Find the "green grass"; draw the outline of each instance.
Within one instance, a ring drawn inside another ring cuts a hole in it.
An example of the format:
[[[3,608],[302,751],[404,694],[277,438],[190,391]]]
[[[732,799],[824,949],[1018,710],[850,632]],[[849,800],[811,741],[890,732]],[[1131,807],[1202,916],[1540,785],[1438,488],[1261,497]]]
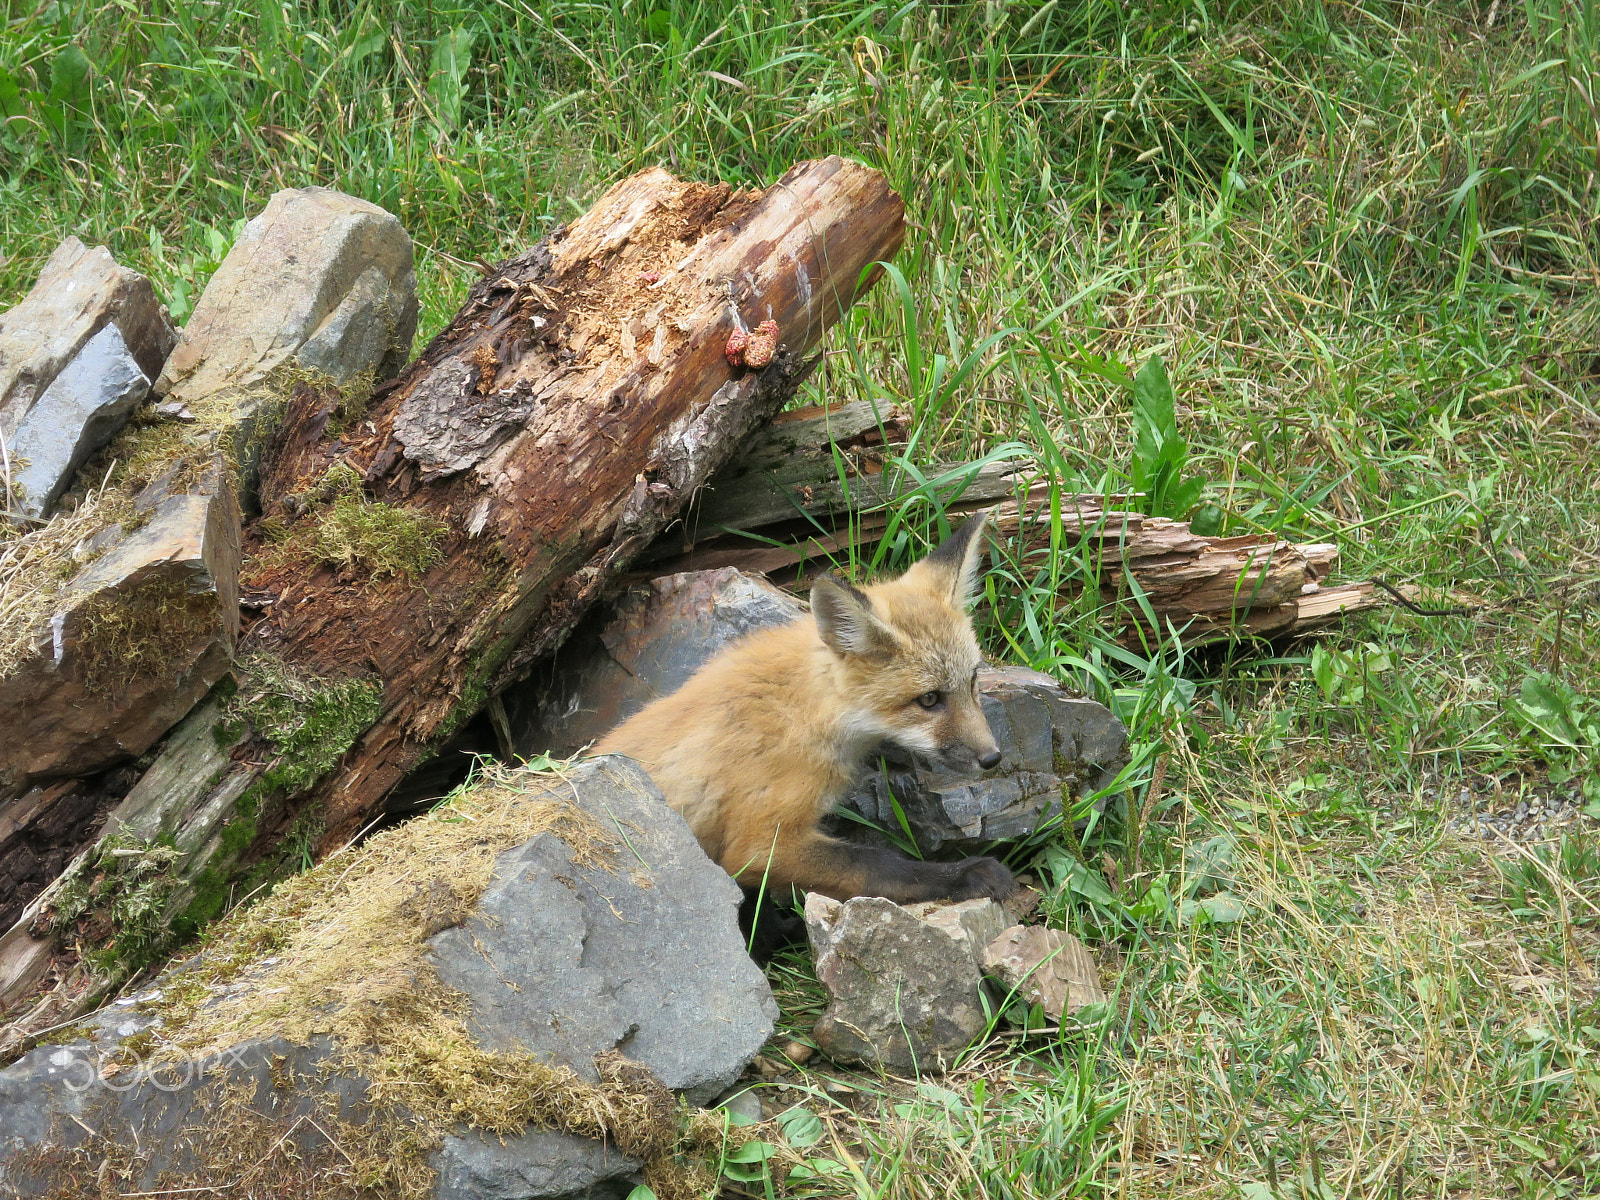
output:
[[[1482,806],[1590,789],[1600,764],[1600,503],[1593,483],[1599,406],[1600,12],[1590,0],[1465,3],[804,3],[255,3],[9,6],[0,47],[0,303],[20,298],[55,242],[72,232],[149,273],[181,319],[246,218],[278,187],[325,183],[397,213],[418,241],[424,336],[444,325],[482,260],[521,250],[627,172],[659,162],[684,175],[763,185],[800,158],[846,152],[882,168],[908,201],[912,229],[900,267],[834,336],[807,402],[867,397],[911,408],[920,463],[1027,445],[1066,488],[1126,487],[1136,475],[1133,398],[1121,383],[1159,353],[1174,386],[1187,463],[1228,532],[1261,528],[1341,545],[1340,578],[1384,577],[1488,602],[1476,617],[1424,618],[1391,608],[1304,645],[1195,651],[1177,631],[1134,654],[1107,641],[1105,613],[1053,598],[1071,555],[1006,565],[992,577],[991,645],[1087,685],[1128,719],[1144,765],[1132,794],[1082,845],[1058,837],[1038,859],[1052,916],[1095,943],[1118,990],[1114,1013],[1053,1038],[998,1035],[935,1093],[861,1080],[848,1106],[798,1072],[783,1102],[811,1105],[830,1132],[804,1151],[844,1165],[789,1189],[847,1196],[1573,1197],[1600,1193],[1600,935],[1593,831],[1524,853],[1453,833],[1463,793]],[[791,1031],[804,1034],[816,986],[792,963],[778,977]],[[882,566],[907,559],[941,514],[915,504]],[[1218,893],[1238,899],[1241,919],[1215,923],[1194,905]],[[766,1195],[772,1174],[734,1164],[747,1194]]]

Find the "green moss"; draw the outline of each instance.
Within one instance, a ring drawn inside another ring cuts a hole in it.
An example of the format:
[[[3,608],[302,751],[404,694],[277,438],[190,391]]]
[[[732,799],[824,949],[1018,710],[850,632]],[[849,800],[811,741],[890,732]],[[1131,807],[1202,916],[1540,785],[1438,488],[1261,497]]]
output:
[[[103,974],[119,979],[161,956],[172,939],[165,913],[171,896],[180,883],[174,868],[181,854],[167,842],[148,842],[116,835],[105,839],[64,874],[51,900],[51,929],[58,934],[77,942],[86,960]]]
[[[325,436],[330,439],[342,435],[346,429],[359,423],[365,415],[376,383],[376,371],[369,369],[358,375],[342,388],[338,389],[340,399],[329,419]]]
[[[359,735],[376,721],[382,710],[382,685],[372,678],[326,679],[295,669],[275,656],[258,652],[236,663],[237,690],[228,698],[212,734],[220,746],[231,746],[248,732],[270,744],[277,754],[272,764],[235,802],[233,815],[221,829],[219,851],[186,884],[190,897],[170,923],[173,941],[186,940],[203,929],[238,897],[250,895],[280,877],[304,866],[321,828],[316,813],[308,813],[295,822],[275,853],[258,863],[243,878],[236,864],[258,842],[261,815],[273,796],[303,793],[329,772]]]
[[[284,498],[284,511],[302,514],[293,524],[276,514],[257,525],[263,546],[257,561],[296,558],[364,571],[374,578],[399,575],[417,576],[442,559],[440,544],[449,533],[449,525],[423,512],[370,499],[364,492],[361,474],[343,462],[335,464],[313,488]]]
[[[363,678],[339,680],[318,679],[288,670],[282,663],[259,656],[252,662],[252,687],[235,699],[236,709],[259,735],[275,744],[279,758],[240,803],[277,791],[293,794],[308,788],[329,771],[354,742],[382,713],[382,685],[375,680]]]
[[[372,501],[357,492],[340,494],[313,524],[309,549],[320,560],[345,567],[360,567],[377,577],[402,574],[419,575],[443,557],[439,545],[449,531],[447,525],[427,515],[403,507]]]
[[[213,867],[206,867],[189,882],[193,894],[183,910],[171,919],[170,925],[174,944],[180,944],[191,939],[224,911],[230,896],[235,890],[228,875]]]

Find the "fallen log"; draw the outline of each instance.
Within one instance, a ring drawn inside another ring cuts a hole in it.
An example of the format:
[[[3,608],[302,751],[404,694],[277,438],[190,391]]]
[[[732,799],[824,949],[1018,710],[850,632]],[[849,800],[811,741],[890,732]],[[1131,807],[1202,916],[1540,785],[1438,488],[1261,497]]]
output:
[[[1087,585],[1099,590],[1115,634],[1134,645],[1151,631],[1131,585],[1142,591],[1164,635],[1169,622],[1188,644],[1240,638],[1271,638],[1303,633],[1385,603],[1367,582],[1325,586],[1339,551],[1332,544],[1295,544],[1266,533],[1216,538],[1194,534],[1187,522],[1127,510],[1128,497],[1070,493],[1052,499],[1031,462],[945,463],[921,470],[930,487],[895,468],[895,446],[906,439],[905,416],[897,410],[878,412],[860,401],[830,409],[788,412],[753,437],[742,453],[710,482],[681,520],[642,553],[632,581],[724,566],[764,573],[779,585],[800,586],[851,550],[868,553],[890,527],[888,509],[914,492],[929,491],[939,506],[955,514],[993,507],[993,527],[1010,562],[1025,571],[1051,555],[1052,523],[1059,519],[1058,545],[1071,562],[1059,581],[1062,594],[1076,598]]]
[[[810,368],[806,355],[896,252],[904,236],[903,204],[877,172],[836,157],[797,166],[763,192],[689,183],[654,168],[618,183],[583,216],[527,252],[493,267],[471,290],[463,310],[402,375],[378,387],[364,407],[332,387],[302,380],[260,460],[260,516],[247,526],[240,595],[247,615],[231,687],[218,690],[171,734],[145,779],[110,816],[100,842],[77,860],[71,891],[113,896],[117,865],[105,848],[176,847],[153,871],[168,882],[161,920],[180,934],[200,925],[294,857],[339,848],[364,828],[391,787],[527,665],[548,652],[748,436],[794,395]],[[59,886],[36,899],[0,944],[0,1011],[54,973],[79,1000],[95,990],[50,956],[54,939],[84,940],[99,911],[62,909]],[[732,365],[724,353],[731,331],[775,321],[780,345],[769,367]]]

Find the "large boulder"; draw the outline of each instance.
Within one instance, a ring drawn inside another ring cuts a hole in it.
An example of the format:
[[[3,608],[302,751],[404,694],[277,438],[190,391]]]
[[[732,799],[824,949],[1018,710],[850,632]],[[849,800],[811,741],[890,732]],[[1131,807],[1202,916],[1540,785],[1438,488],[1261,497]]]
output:
[[[11,462],[11,482],[20,494],[12,500],[24,518],[46,517],[83,462],[112,438],[146,394],[174,345],[176,334],[148,279],[117,264],[108,251],[68,238],[51,255],[33,289],[18,305],[0,316],[0,436]]]
[[[331,189],[312,187],[278,191],[245,229],[210,280],[153,389],[172,406],[233,430],[242,461],[256,447],[261,406],[274,390],[269,378],[281,370],[302,371],[344,386],[395,375],[408,357],[418,315],[412,241],[396,218],[378,206]]]
[[[313,1176],[327,1186],[352,1168],[422,1183],[418,1194],[464,1200],[625,1196],[646,1160],[669,1160],[680,1116],[672,1093],[701,1104],[728,1087],[770,1035],[777,1011],[764,977],[745,954],[736,921],[739,890],[704,854],[637,765],[601,757],[556,776],[510,771],[437,813],[376,837],[291,882],[235,922],[199,956],[55,1045],[38,1046],[0,1073],[0,1192],[42,1196],[77,1169],[131,1191],[199,1186],[245,1189],[250,1170],[272,1170],[285,1189]]]
[[[544,753],[567,757],[594,741],[654,699],[674,692],[714,655],[752,631],[801,619],[807,606],[760,577],[729,568],[654,578],[623,593],[606,613],[585,623],[560,651],[550,666],[502,696],[511,725],[513,749],[525,758]]]

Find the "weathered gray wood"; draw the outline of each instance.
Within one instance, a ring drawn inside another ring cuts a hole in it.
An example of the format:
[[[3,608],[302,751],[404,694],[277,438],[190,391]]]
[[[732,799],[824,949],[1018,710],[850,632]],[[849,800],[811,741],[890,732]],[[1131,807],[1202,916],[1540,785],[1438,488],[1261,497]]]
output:
[[[831,557],[874,544],[887,527],[886,507],[921,485],[891,466],[906,432],[902,413],[878,414],[861,401],[834,409],[794,413],[755,436],[707,486],[685,516],[642,555],[633,579],[728,567],[766,573],[778,583],[797,583],[828,568]],[[1275,637],[1305,632],[1382,603],[1368,584],[1323,588],[1339,551],[1332,544],[1295,544],[1263,534],[1213,538],[1194,534],[1186,522],[1121,509],[1127,496],[1065,495],[1058,500],[1064,549],[1093,568],[1108,608],[1127,598],[1128,578],[1138,583],[1163,626],[1172,621],[1190,643],[1232,638]],[[1048,488],[1030,481],[1034,464],[1025,461],[994,464],[945,464],[925,469],[924,478],[945,480],[935,492],[951,514],[994,508],[994,527],[1012,556],[1023,561],[1048,549],[1051,517]],[[1123,603],[1124,638],[1138,641],[1139,608]],[[1079,582],[1075,575],[1062,585],[1064,592],[1076,596]]]

